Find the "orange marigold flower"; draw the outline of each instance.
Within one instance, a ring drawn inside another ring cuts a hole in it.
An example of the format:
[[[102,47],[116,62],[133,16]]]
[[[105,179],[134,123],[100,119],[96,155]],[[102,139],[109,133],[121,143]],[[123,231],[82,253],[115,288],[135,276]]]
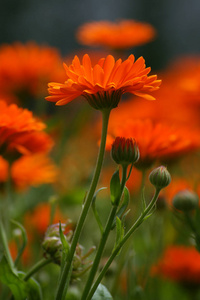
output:
[[[9,45],[5,44],[0,47],[0,83],[1,91],[18,94],[23,92],[28,93],[34,96],[40,94],[44,95],[46,89],[46,85],[49,81],[56,80],[53,78],[63,78],[64,73],[62,66],[62,60],[60,55],[57,49],[46,46],[40,46],[33,42],[29,42],[25,44],[19,42]]]
[[[51,138],[46,133],[42,131],[46,126],[43,122],[33,117],[32,113],[26,109],[19,108],[16,104],[7,105],[4,101],[0,101],[0,152],[4,154],[4,155],[10,152],[16,152],[21,154],[30,153],[41,152],[45,152],[49,151],[52,147],[53,143]]]
[[[155,36],[155,30],[152,25],[143,22],[139,22],[134,20],[122,20],[117,23],[106,21],[92,22],[84,24],[78,29],[77,34],[77,38],[79,42],[85,45],[94,46],[101,46],[108,47],[112,49],[124,49],[133,47],[144,44],[152,40]]]
[[[44,234],[50,224],[50,216],[51,208],[49,204],[50,203],[41,203],[37,205],[32,212],[27,212],[25,216],[25,228],[29,229],[28,230],[28,231],[35,232],[39,234]],[[65,223],[66,219],[64,217],[61,213],[59,209],[57,208],[54,216],[53,223],[53,224],[58,223],[61,221],[61,223]]]
[[[172,246],[167,248],[162,257],[152,269],[152,275],[159,275],[165,278],[184,284],[192,284],[190,285],[200,284],[200,253],[192,246],[188,247],[182,246]]]
[[[107,149],[110,149],[111,143],[114,139],[113,137],[119,136],[128,137],[133,137],[138,145],[140,153],[140,158],[138,164],[144,166],[148,166],[152,164],[155,160],[164,161],[168,161],[172,159],[195,150],[200,147],[199,132],[192,131],[188,129],[181,127],[176,128],[166,124],[159,123],[155,124],[149,119],[145,120],[134,120],[130,119],[121,121],[120,115],[118,121],[112,122],[112,118],[108,130],[109,136],[107,143]]]
[[[52,162],[50,158],[44,155],[37,154],[35,155],[24,156],[14,162],[11,169],[11,173],[12,179],[14,183],[18,188],[23,189],[29,186],[37,186],[43,184],[47,184],[55,182],[55,181],[57,177],[57,169],[53,162]]]
[[[135,57],[131,55],[123,62],[119,58],[116,62],[112,55],[109,55],[105,58],[100,59],[98,63],[93,67],[92,67],[89,55],[85,54],[82,58],[82,66],[79,59],[76,55],[70,66],[64,65],[66,71],[67,79],[64,84],[58,83],[49,83],[49,89],[48,89],[50,96],[46,97],[46,100],[54,102],[58,105],[64,105],[81,95],[86,98],[90,105],[95,109],[112,108],[117,107],[118,104],[122,95],[127,92],[140,96],[149,100],[153,100],[156,99],[147,93],[157,90],[162,82],[157,79],[157,75],[148,76],[151,68],[146,68],[144,58],[142,57],[135,61]]]

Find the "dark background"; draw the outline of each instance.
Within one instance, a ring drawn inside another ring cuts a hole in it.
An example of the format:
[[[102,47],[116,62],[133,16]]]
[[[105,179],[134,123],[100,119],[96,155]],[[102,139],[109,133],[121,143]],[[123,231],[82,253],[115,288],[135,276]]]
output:
[[[123,0],[70,0],[0,0],[0,44],[5,43],[11,43],[14,41],[19,41],[24,42],[33,40],[40,44],[45,44],[57,47],[63,55],[74,53],[79,49],[83,49],[83,46],[79,45],[75,38],[76,29],[82,24],[89,21],[100,20],[106,20],[115,21],[121,19],[133,19],[148,22],[154,26],[158,33],[156,41],[132,50],[136,57],[143,55],[147,63],[151,65],[153,69],[160,69],[166,66],[172,60],[180,55],[191,54],[196,54],[200,52],[200,36],[199,32],[200,26],[200,0]]]

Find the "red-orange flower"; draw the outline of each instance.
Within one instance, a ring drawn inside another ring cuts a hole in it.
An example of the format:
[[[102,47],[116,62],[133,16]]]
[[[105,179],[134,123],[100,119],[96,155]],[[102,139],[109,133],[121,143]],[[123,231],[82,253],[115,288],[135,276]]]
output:
[[[16,152],[22,154],[42,152],[48,152],[52,147],[53,143],[51,138],[46,133],[42,131],[46,126],[43,122],[35,118],[29,110],[20,108],[16,104],[7,105],[4,101],[0,101],[0,152],[4,154],[8,154],[10,152]]]
[[[182,246],[172,246],[167,248],[162,257],[152,269],[152,275],[159,275],[163,277],[180,283],[187,284],[200,284],[200,253],[192,246],[188,247]]]
[[[56,49],[46,46],[40,46],[33,42],[22,44],[20,42],[16,42],[16,43],[9,45],[6,44],[1,46],[0,51],[0,85],[1,91],[18,94],[23,92],[28,93],[34,96],[41,94],[44,95],[46,87],[46,84],[50,81],[55,80],[55,78],[63,78],[64,73],[62,69],[62,60],[59,53]]]
[[[94,46],[102,46],[117,49],[125,49],[144,44],[152,40],[155,36],[155,29],[151,25],[147,23],[130,20],[122,20],[117,23],[106,21],[92,22],[84,24],[78,29],[77,34],[77,38],[79,42],[85,45]]]
[[[117,106],[120,100],[122,94],[128,92],[140,96],[149,100],[154,100],[154,97],[148,94],[158,89],[161,81],[157,79],[157,75],[148,76],[151,68],[146,68],[144,58],[142,57],[135,61],[135,57],[131,54],[123,63],[120,58],[115,62],[113,55],[109,55],[105,58],[100,59],[98,63],[92,68],[90,57],[86,54],[82,58],[82,66],[79,59],[76,55],[70,66],[64,65],[66,71],[67,79],[64,84],[58,83],[49,83],[49,89],[48,89],[50,96],[46,97],[47,100],[54,102],[58,105],[64,105],[81,95],[86,98],[90,105],[96,109],[113,108]]]
[[[57,180],[58,171],[55,165],[47,155],[41,154],[37,154],[33,155],[26,155],[21,157],[13,162],[11,166],[11,178],[14,186],[20,189],[24,189],[30,186],[37,186],[43,184],[53,183]],[[0,156],[0,183],[7,181],[8,177],[8,171],[9,165],[7,161]]]
[[[51,208],[49,204],[50,203],[39,203],[32,212],[27,212],[25,216],[25,227],[30,231],[34,232],[38,234],[44,234],[50,224],[50,216]],[[60,220],[63,224],[66,221],[64,217],[61,213],[59,209],[56,209],[55,216],[54,214],[53,224],[58,223],[59,223]]]
[[[28,186],[37,186],[43,184],[47,184],[55,182],[55,181],[57,177],[57,169],[56,167],[50,159],[50,158],[44,155],[35,155],[23,156],[14,162],[11,169],[11,173],[12,179],[17,187],[21,189],[23,189],[27,187]]]
[[[119,115],[118,121],[112,122],[112,118],[108,129],[109,137],[107,141],[107,148],[110,149],[111,144],[115,136],[131,137],[134,138],[139,148],[140,154],[139,164],[142,163],[142,165],[148,165],[157,160],[162,161],[167,161],[171,159],[176,158],[186,153],[188,153],[197,149],[200,147],[199,132],[197,132],[181,127],[176,128],[166,124],[159,123],[155,124],[150,120],[136,120],[128,119],[122,121]]]

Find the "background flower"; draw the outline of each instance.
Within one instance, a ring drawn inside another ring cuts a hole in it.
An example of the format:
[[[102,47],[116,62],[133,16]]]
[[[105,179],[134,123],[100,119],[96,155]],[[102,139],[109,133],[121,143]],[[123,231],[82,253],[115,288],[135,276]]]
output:
[[[84,24],[78,28],[77,33],[77,38],[80,43],[84,45],[97,46],[102,46],[107,48],[116,49],[122,49],[131,48],[140,45],[144,44],[152,40],[155,36],[155,30],[152,25],[143,22],[139,22],[134,20],[122,20],[118,22],[101,21],[91,22]]]

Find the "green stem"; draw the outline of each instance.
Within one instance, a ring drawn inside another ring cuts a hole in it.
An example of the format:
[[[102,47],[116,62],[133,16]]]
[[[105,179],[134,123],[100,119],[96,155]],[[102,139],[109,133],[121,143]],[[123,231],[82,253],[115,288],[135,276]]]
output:
[[[90,300],[95,292],[102,279],[107,271],[109,267],[121,248],[128,239],[140,225],[144,220],[145,216],[147,216],[154,206],[158,197],[160,190],[156,189],[155,193],[152,200],[141,215],[140,216],[129,230],[124,237],[121,242],[120,242],[112,253],[104,267],[99,275],[97,279],[93,285],[87,298],[87,300]]]
[[[120,255],[120,260],[118,264],[118,267],[115,273],[115,276],[111,290],[111,294],[113,295],[114,298],[116,292],[117,292],[118,283],[120,275],[124,266],[125,260],[126,262],[127,253],[129,250],[130,246],[130,242],[132,242],[132,240],[128,240],[130,241],[126,244],[126,247],[123,247],[122,253]],[[142,203],[143,208],[144,206],[144,191],[145,183],[146,173],[146,169],[143,169],[142,172],[142,177],[140,189],[139,196],[140,196],[140,200]]]
[[[61,275],[60,280],[58,286],[56,297],[55,299],[57,300],[61,300],[62,299],[66,281],[67,277],[69,274],[70,269],[73,259],[76,248],[82,229],[84,223],[86,218],[96,189],[100,174],[102,166],[104,156],[106,140],[108,123],[109,119],[110,111],[110,109],[106,110],[102,110],[102,127],[101,142],[95,170],[89,191],[88,192],[85,201],[83,205],[82,211],[77,224],[73,237],[69,253]]]
[[[35,273],[46,265],[52,262],[53,260],[52,258],[46,259],[44,258],[42,259],[33,266],[25,276],[24,279],[24,281],[27,281],[31,276],[32,278],[33,273],[34,275]]]
[[[123,170],[121,184],[121,191],[119,197],[118,203],[117,203],[114,205],[113,206],[108,219],[102,236],[100,242],[94,261],[88,278],[81,298],[83,300],[87,299],[87,296],[91,287],[95,276],[98,269],[99,264],[105,247],[106,241],[107,243],[108,236],[112,227],[113,221],[116,216],[116,213],[118,208],[119,202],[123,193],[127,177],[126,178],[127,172],[127,167],[123,167]]]

